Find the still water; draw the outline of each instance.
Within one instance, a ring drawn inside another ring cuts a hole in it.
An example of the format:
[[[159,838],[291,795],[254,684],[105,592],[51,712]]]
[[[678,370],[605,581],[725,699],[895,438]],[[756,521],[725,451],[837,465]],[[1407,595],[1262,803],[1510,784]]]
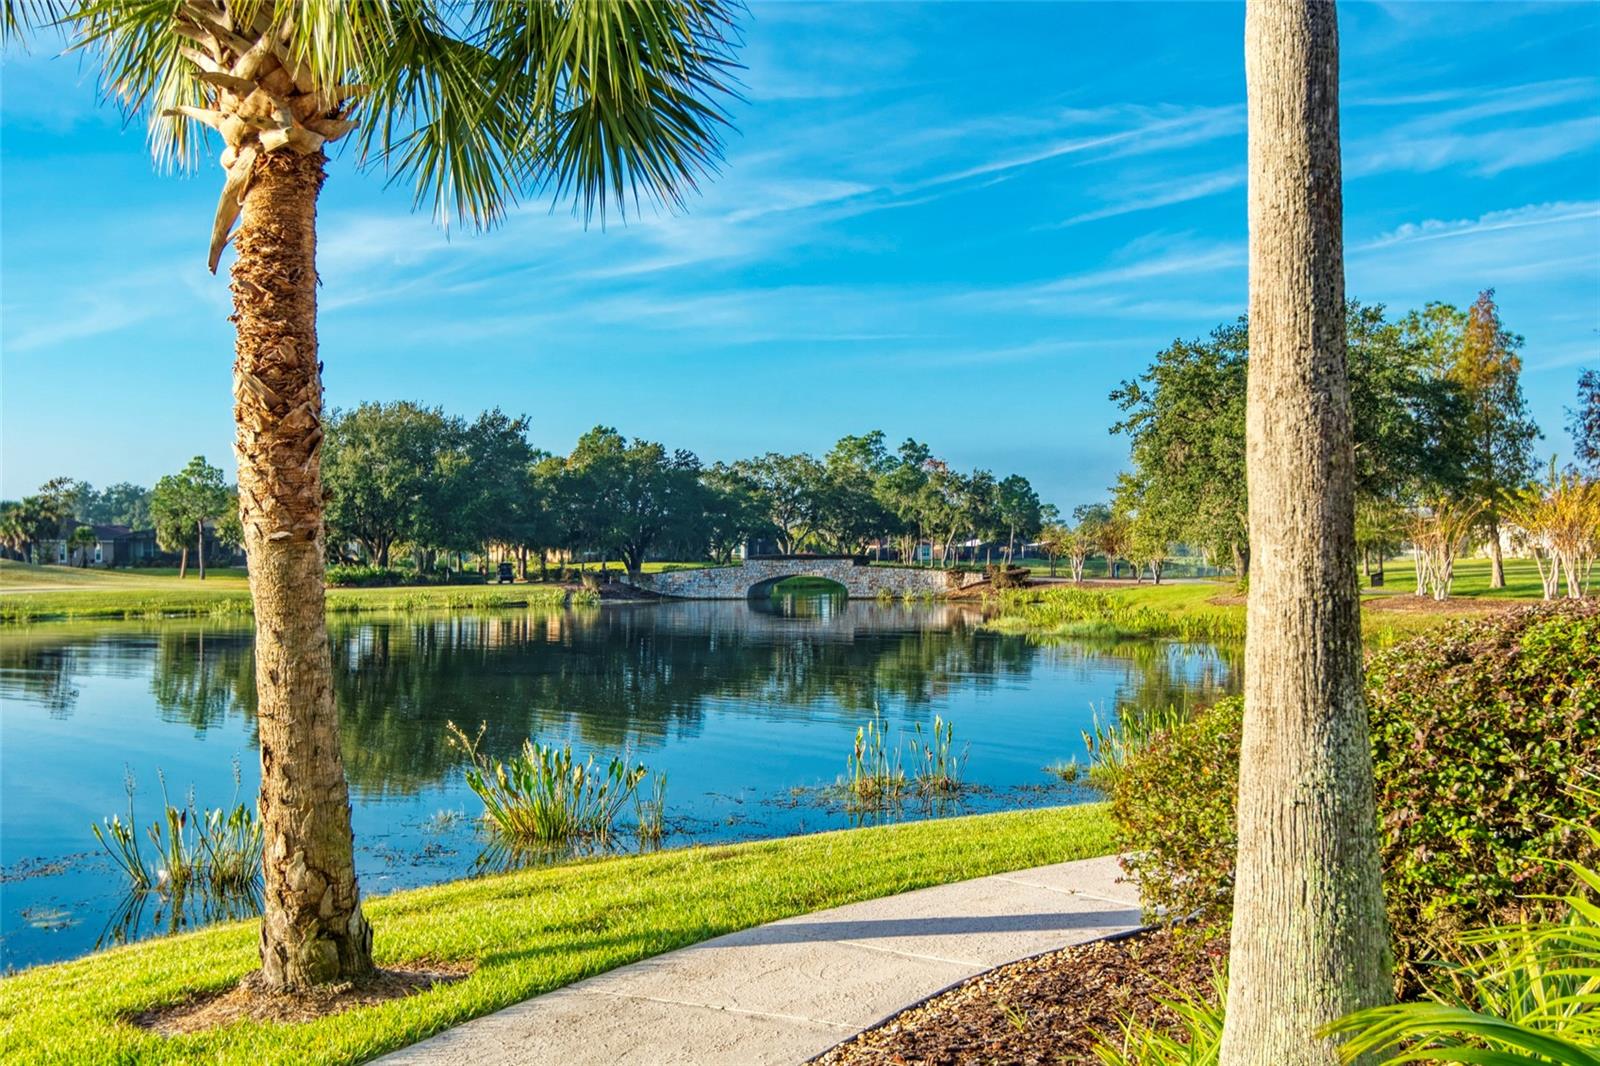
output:
[[[482,806],[461,781],[462,755],[446,743],[446,724],[486,728],[482,750],[508,756],[529,736],[604,754],[623,751],[668,777],[666,847],[842,828],[862,821],[823,791],[841,775],[856,731],[877,709],[895,736],[940,716],[954,724],[957,748],[970,745],[965,778],[974,785],[957,804],[932,811],[912,801],[889,817],[908,818],[1077,802],[1095,797],[1080,785],[1063,785],[1042,768],[1085,752],[1081,735],[1096,711],[1202,701],[1235,686],[1234,656],[1210,647],[1156,642],[1038,644],[985,631],[974,608],[945,605],[890,605],[810,596],[743,603],[674,603],[541,612],[384,616],[332,621],[336,688],[363,892],[381,893],[480,871],[486,843],[474,821]],[[7,630],[0,638],[0,966],[22,967],[228,915],[195,901],[176,911],[156,893],[133,899],[89,832],[90,824],[126,808],[125,776],[136,780],[138,824],[149,825],[159,810],[162,778],[175,806],[192,790],[199,807],[229,806],[252,796],[258,780],[250,629],[235,622],[176,620],[157,623],[57,624]]]

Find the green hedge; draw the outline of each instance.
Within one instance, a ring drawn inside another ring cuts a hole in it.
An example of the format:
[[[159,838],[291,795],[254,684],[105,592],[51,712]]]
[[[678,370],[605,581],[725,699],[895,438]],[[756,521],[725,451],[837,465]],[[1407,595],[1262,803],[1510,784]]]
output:
[[[1571,874],[1553,859],[1595,860],[1591,842],[1576,826],[1595,819],[1593,788],[1600,784],[1600,602],[1583,601],[1535,606],[1436,630],[1372,657],[1367,664],[1368,696],[1386,896],[1402,974],[1452,944],[1461,930],[1509,919],[1542,905],[1536,897],[1568,890]],[[1128,766],[1114,789],[1112,810],[1129,871],[1138,875],[1147,906],[1222,918],[1231,904],[1242,701],[1230,698],[1156,738]]]

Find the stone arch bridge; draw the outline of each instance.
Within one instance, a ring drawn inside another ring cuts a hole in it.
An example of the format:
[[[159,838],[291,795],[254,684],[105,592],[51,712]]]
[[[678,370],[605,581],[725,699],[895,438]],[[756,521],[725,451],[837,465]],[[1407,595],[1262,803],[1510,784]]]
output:
[[[773,585],[791,577],[811,577],[827,579],[843,586],[851,599],[874,599],[884,595],[896,597],[940,597],[984,582],[984,575],[946,570],[870,565],[870,560],[857,556],[763,556],[746,559],[742,564],[620,577],[620,582],[643,591],[671,598],[710,600],[739,600],[766,595]]]

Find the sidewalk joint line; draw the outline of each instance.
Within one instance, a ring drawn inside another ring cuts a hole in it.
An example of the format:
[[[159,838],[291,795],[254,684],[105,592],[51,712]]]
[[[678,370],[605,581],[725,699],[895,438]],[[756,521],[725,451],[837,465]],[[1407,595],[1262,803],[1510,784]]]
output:
[[[621,999],[628,999],[652,1002],[664,1005],[693,1007],[708,1010],[769,1019],[818,1025],[855,1032],[860,1028],[851,1023],[830,1021],[802,1015],[785,1014],[758,1010],[646,995],[637,993],[599,989],[585,989],[582,993]]]

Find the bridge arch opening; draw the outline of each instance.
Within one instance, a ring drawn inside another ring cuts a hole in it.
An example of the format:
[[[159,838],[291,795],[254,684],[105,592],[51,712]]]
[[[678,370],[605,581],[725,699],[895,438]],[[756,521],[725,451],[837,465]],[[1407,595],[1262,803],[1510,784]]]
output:
[[[752,604],[764,610],[792,617],[829,617],[847,605],[849,597],[848,587],[836,580],[818,575],[787,575],[758,582],[750,587],[748,597]]]

